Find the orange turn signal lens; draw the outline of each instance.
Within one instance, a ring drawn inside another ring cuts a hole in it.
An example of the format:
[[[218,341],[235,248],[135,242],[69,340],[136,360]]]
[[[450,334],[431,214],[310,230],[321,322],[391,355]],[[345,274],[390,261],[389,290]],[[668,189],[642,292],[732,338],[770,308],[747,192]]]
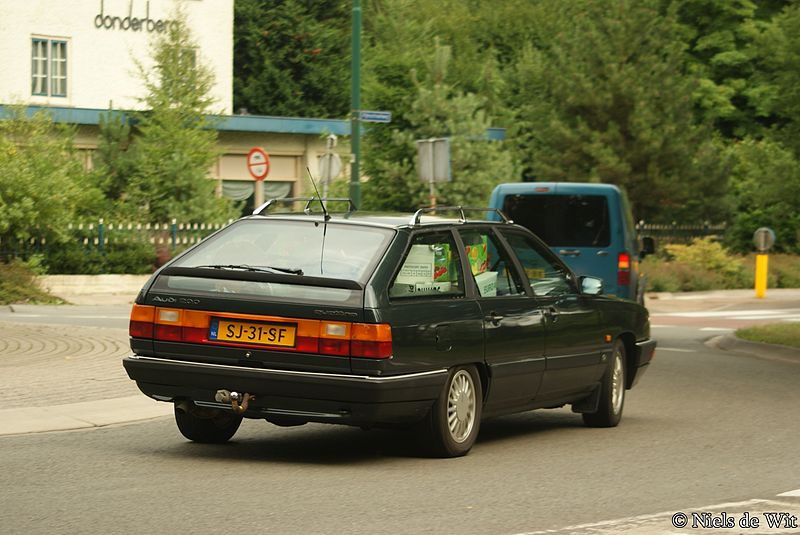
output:
[[[372,341],[379,342],[392,342],[391,325],[387,324],[374,324],[352,323],[352,330],[351,339],[354,340]]]

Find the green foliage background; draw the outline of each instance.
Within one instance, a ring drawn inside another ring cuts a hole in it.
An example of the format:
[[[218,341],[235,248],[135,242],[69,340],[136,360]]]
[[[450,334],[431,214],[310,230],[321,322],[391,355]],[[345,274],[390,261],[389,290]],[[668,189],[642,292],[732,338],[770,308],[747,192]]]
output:
[[[416,179],[414,140],[435,134],[454,137],[453,183],[441,187],[442,198],[485,206],[487,189],[500,182],[557,180],[611,182],[626,188],[637,218],[653,223],[729,223],[728,244],[741,252],[752,249],[748,239],[757,226],[773,226],[779,236],[778,251],[800,252],[796,215],[800,210],[796,194],[800,156],[800,4],[786,0],[471,0],[363,0],[362,108],[393,111],[393,123],[368,127],[362,146],[363,200],[366,209],[408,209],[427,202],[426,186]],[[237,1],[235,106],[259,113],[346,118],[348,111],[350,20],[351,1],[243,0]],[[506,127],[506,142],[481,144],[468,133],[482,126]],[[317,56],[302,52],[319,48]]]
[[[429,202],[427,186],[417,179],[415,139],[449,137],[452,145],[452,182],[436,184],[439,203],[485,205],[491,188],[500,182],[557,180],[611,182],[626,188],[637,218],[652,223],[727,223],[726,245],[736,252],[750,251],[752,231],[766,225],[777,231],[777,252],[800,253],[800,3],[783,0],[438,0],[363,0],[362,108],[392,111],[393,123],[367,126],[362,144],[363,208],[405,211]],[[228,219],[236,214],[229,202],[216,198],[206,173],[217,155],[214,125],[208,122],[215,105],[208,97],[212,77],[193,51],[197,45],[179,12],[172,18],[180,22],[151,49],[153,68],[140,66],[147,91],[144,111],[130,124],[111,111],[101,119],[101,139],[91,172],[86,172],[73,144],[74,132],[39,113],[27,119],[24,109],[11,106],[0,122],[0,244],[43,236],[50,245],[64,241],[66,224],[80,217],[122,215],[150,221]],[[350,0],[237,0],[234,4],[234,107],[254,114],[338,118],[349,117],[351,4]],[[488,127],[506,128],[506,141],[490,142],[483,137]],[[333,183],[331,193],[346,193],[347,183]],[[125,258],[118,265],[140,265],[144,258]]]

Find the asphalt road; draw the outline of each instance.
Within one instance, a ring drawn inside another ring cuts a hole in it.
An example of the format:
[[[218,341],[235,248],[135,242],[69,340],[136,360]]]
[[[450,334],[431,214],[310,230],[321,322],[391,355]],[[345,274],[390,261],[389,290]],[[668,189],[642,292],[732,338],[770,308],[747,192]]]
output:
[[[565,410],[537,411],[484,422],[478,442],[468,457],[446,460],[423,458],[413,441],[402,433],[311,424],[295,428],[281,428],[259,421],[245,421],[232,443],[218,446],[190,444],[182,438],[169,417],[143,423],[81,431],[0,437],[0,525],[6,533],[393,533],[530,533],[539,531],[609,533],[676,533],[666,512],[711,510],[719,503],[732,510],[790,510],[800,502],[797,498],[771,503],[779,493],[800,488],[797,409],[800,398],[800,364],[710,349],[704,342],[719,331],[720,316],[698,317],[671,316],[654,314],[654,336],[660,341],[656,359],[638,386],[628,393],[622,424],[614,429],[583,428],[580,417]]]

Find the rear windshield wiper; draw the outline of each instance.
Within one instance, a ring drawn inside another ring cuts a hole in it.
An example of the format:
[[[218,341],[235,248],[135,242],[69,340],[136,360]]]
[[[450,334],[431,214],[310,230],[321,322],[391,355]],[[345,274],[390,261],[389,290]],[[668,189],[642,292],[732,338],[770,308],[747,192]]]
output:
[[[225,265],[221,264],[215,264],[211,265],[205,265],[191,266],[199,268],[242,270],[252,272],[281,273],[291,274],[303,276],[304,272],[300,269],[287,268],[271,266],[252,266],[244,264],[229,264]]]

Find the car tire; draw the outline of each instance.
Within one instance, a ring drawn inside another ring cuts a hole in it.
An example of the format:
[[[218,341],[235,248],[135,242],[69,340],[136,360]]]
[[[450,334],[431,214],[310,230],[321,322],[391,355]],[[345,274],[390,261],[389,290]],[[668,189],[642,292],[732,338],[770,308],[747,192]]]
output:
[[[611,360],[601,383],[598,408],[597,412],[581,414],[586,425],[592,427],[616,427],[621,419],[624,406],[625,395],[626,361],[626,351],[623,342],[619,339],[614,342]]]
[[[423,422],[423,434],[432,453],[439,457],[456,457],[466,455],[472,447],[478,435],[482,412],[482,386],[475,366],[465,366],[452,369],[439,397]]]
[[[235,414],[231,411],[214,409],[184,410],[176,405],[174,412],[177,426],[183,436],[192,441],[202,443],[224,443],[231,439],[237,431],[242,421],[242,416]]]

